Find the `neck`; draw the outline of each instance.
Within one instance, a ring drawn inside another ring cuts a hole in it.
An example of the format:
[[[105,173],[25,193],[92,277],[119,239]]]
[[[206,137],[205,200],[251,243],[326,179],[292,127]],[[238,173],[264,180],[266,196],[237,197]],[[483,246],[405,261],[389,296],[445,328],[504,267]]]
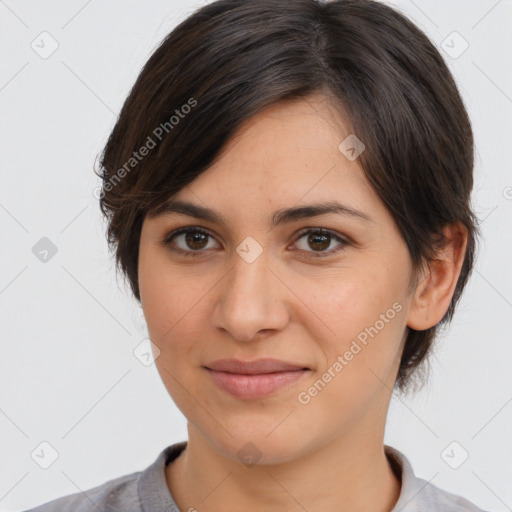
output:
[[[347,431],[333,441],[326,443],[304,456],[284,463],[248,466],[222,454],[203,437],[201,433],[189,424],[189,439],[186,448],[178,458],[166,467],[167,484],[179,508],[184,511],[211,512],[215,511],[232,512],[240,510],[276,512],[286,510],[315,512],[329,510],[344,512],[368,511],[390,512],[399,498],[401,484],[400,478],[396,476],[384,452],[383,429],[379,432],[369,426],[361,431],[360,424],[356,432]]]

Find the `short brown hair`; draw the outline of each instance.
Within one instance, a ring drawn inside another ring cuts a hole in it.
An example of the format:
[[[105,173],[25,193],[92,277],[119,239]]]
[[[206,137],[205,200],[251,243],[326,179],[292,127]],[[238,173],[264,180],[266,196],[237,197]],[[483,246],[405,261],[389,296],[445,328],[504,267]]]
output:
[[[144,66],[122,108],[116,124],[101,155],[98,175],[103,179],[100,207],[108,222],[108,244],[115,252],[117,268],[127,277],[136,299],[140,301],[138,278],[138,250],[143,219],[208,168],[241,123],[273,102],[305,97],[315,92],[323,92],[348,116],[351,129],[367,146],[359,159],[367,179],[391,213],[407,245],[415,269],[432,258],[444,225],[459,220],[469,232],[464,262],[450,306],[439,324],[423,331],[409,330],[396,381],[402,392],[414,371],[427,357],[439,325],[450,321],[473,266],[478,225],[469,203],[473,182],[473,139],[470,121],[449,68],[425,34],[404,16],[387,5],[371,0],[334,0],[322,3],[315,0],[274,1],[218,0],[197,10],[166,36]]]

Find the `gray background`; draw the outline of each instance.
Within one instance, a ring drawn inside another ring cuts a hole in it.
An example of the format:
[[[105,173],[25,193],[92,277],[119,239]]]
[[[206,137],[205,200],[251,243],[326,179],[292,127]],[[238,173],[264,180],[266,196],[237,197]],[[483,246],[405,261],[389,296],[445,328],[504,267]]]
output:
[[[145,366],[132,352],[147,335],[141,311],[120,279],[116,279],[94,190],[100,182],[92,171],[95,158],[106,140],[124,100],[145,61],[167,33],[203,1],[6,1],[0,1],[0,33],[2,53],[0,64],[0,173],[1,272],[0,279],[0,510],[16,511],[95,486],[113,478],[146,468],[166,445],[186,439],[186,422],[166,392],[154,365]],[[512,111],[511,32],[512,1],[508,0],[404,1],[391,2],[418,24],[441,50],[457,80],[473,122],[477,146],[474,203],[484,234],[475,270],[449,331],[441,338],[432,359],[432,383],[414,398],[392,398],[385,441],[409,456],[417,474],[436,485],[462,495],[489,510],[504,511],[512,508],[512,370],[512,275],[509,268],[512,257],[512,192],[510,120]],[[33,249],[46,236],[58,250],[43,263]],[[48,56],[53,44],[59,47]]]

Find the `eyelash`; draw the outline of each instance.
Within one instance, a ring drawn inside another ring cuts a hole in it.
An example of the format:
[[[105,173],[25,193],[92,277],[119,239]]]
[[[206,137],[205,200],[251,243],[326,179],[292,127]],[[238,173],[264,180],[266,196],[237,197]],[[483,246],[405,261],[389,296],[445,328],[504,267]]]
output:
[[[350,243],[329,230],[322,228],[308,228],[304,231],[300,232],[297,236],[296,241],[312,233],[329,236],[342,244],[337,249],[320,252],[310,251],[306,251],[308,258],[320,258],[330,256],[342,250]],[[208,232],[200,228],[188,227],[184,227],[176,230],[167,235],[161,242],[164,247],[168,247],[171,243],[178,235],[192,232],[193,233],[199,233],[212,238],[214,237]],[[206,252],[205,250],[190,250],[186,251],[181,249],[176,251],[177,250],[171,249],[174,251],[182,254],[187,257],[203,257]]]

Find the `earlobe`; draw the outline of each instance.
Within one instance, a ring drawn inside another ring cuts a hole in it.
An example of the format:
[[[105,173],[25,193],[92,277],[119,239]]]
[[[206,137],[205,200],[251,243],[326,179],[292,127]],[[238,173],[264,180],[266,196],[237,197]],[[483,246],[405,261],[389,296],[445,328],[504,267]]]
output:
[[[434,259],[424,265],[423,269],[419,276],[410,309],[407,323],[408,327],[417,330],[425,330],[439,323],[448,309],[463,265],[467,243],[467,230],[460,222],[447,225],[443,229],[444,240],[442,244],[437,251]]]

